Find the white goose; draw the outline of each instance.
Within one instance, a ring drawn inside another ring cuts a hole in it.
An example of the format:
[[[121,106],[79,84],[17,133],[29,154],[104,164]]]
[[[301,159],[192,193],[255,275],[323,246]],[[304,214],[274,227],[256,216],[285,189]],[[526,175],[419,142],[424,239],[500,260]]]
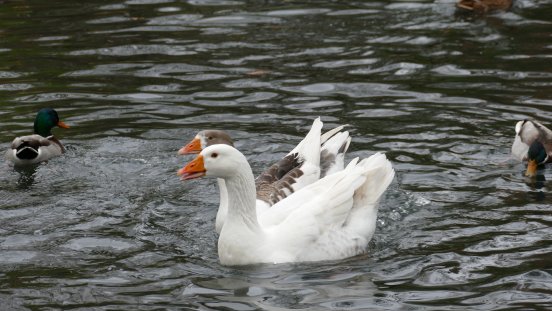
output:
[[[376,225],[378,201],[393,179],[394,171],[390,163],[383,154],[378,153],[359,162],[358,158],[351,161],[345,169],[323,178],[293,193],[277,203],[264,214],[283,218],[274,224],[260,224],[257,217],[255,183],[252,171],[244,155],[231,146],[220,144],[207,147],[193,160],[178,172],[184,180],[206,176],[210,176],[224,179],[228,192],[228,213],[218,241],[218,252],[221,265],[242,265],[260,263],[277,263],[341,259],[363,253],[373,235]]]
[[[269,208],[292,193],[318,180],[322,177],[344,169],[344,155],[350,144],[351,139],[347,131],[341,132],[345,125],[337,127],[321,135],[322,123],[318,117],[314,122],[309,132],[301,142],[291,151],[287,155],[258,176],[255,181],[257,198],[256,203],[257,212],[261,224],[272,224],[282,219],[283,215],[273,218],[261,217]],[[192,141],[179,150],[179,154],[186,154],[197,153],[210,145],[219,144],[225,144],[233,146],[233,142],[229,135],[223,131],[217,130],[205,130],[198,133]],[[218,182],[220,194],[220,201],[215,223],[217,233],[221,232],[226,218],[228,207],[228,196],[224,179],[218,178]]]

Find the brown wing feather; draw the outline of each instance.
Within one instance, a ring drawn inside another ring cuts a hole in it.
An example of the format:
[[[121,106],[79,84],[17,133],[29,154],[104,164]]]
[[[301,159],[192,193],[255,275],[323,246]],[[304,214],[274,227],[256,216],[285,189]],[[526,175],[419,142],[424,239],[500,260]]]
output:
[[[42,146],[49,146],[52,142],[50,139],[51,136],[47,138],[34,134],[36,135],[31,135],[19,137],[15,139],[14,140],[11,145],[12,150],[13,149],[17,149],[21,148],[25,146],[28,146],[36,150],[37,150]],[[59,141],[55,140],[59,143]]]
[[[285,194],[282,198],[283,189],[286,188],[292,190],[291,186],[295,181],[299,177],[304,173],[299,168],[303,162],[299,159],[297,154],[290,154],[280,160],[258,176],[255,181],[257,194],[257,198],[272,205],[285,197]]]

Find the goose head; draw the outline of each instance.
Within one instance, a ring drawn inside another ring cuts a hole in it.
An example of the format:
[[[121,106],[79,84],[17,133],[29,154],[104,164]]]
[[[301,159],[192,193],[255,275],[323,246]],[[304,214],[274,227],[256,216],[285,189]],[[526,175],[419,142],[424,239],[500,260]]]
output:
[[[44,108],[39,110],[35,118],[34,125],[34,133],[42,136],[47,137],[52,135],[51,130],[54,127],[68,128],[70,127],[60,120],[58,114],[54,109],[50,108]]]
[[[196,135],[193,140],[179,150],[178,153],[182,155],[189,154],[196,154],[200,152],[207,147],[212,145],[219,144],[224,144],[228,145],[233,146],[233,142],[229,135],[225,132],[220,130],[203,130]]]
[[[225,178],[233,176],[243,167],[244,161],[247,165],[247,161],[244,155],[231,146],[224,144],[217,144],[204,148],[195,159],[178,171],[178,175],[184,180],[193,179],[204,176],[210,176],[220,178]]]
[[[527,169],[525,175],[529,177],[533,177],[536,176],[537,169],[539,165],[546,163],[548,159],[548,155],[543,145],[540,141],[536,140],[530,145],[527,155],[528,162]]]

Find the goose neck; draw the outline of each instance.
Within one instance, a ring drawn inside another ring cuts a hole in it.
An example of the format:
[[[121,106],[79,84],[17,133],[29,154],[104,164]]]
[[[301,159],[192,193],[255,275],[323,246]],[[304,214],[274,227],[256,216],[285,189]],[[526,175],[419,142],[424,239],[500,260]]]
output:
[[[232,176],[224,179],[226,184],[228,200],[228,209],[227,222],[242,223],[253,229],[258,227],[256,211],[256,192],[255,188],[254,177],[248,164],[247,167],[245,167]]]

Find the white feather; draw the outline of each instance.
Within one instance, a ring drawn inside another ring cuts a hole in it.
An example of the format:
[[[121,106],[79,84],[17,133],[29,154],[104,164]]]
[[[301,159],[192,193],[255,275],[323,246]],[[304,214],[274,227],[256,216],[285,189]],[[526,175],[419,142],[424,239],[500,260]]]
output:
[[[281,190],[288,196],[320,179],[320,163],[321,141],[325,142],[326,149],[340,149],[335,145],[339,143],[335,136],[345,125],[339,126],[321,135],[321,131],[323,124],[319,118],[314,120],[310,130],[304,138],[288,155],[297,153],[303,164],[298,168],[302,171],[302,175],[295,179],[295,183],[291,184],[291,189],[285,188]],[[272,214],[273,210],[270,204],[261,200],[257,200],[257,215],[263,215],[267,212],[267,216],[259,220],[262,224],[272,225],[281,221],[290,212],[286,210]],[[227,191],[225,187],[224,181],[219,181],[219,188],[221,192],[219,208],[216,218],[216,232],[220,233],[225,222],[228,206],[227,198],[225,194]],[[338,162],[335,171],[339,168],[340,162]],[[343,140],[345,136],[341,135],[339,139]],[[272,220],[268,215],[274,215]],[[333,142],[326,142],[329,139]],[[343,161],[342,157],[339,161]]]
[[[213,145],[203,150],[201,154],[205,160],[205,167],[208,176],[224,178],[228,191],[228,214],[220,235],[218,244],[219,258],[223,265],[238,265],[260,263],[273,263],[339,259],[359,254],[364,251],[374,232],[378,201],[393,178],[394,172],[389,162],[383,154],[376,154],[369,158],[359,162],[356,158],[343,170],[332,175],[327,176],[289,196],[272,207],[270,211],[280,209],[288,211],[281,222],[273,225],[259,224],[256,213],[255,186],[251,169],[244,156],[234,148],[226,145]],[[217,153],[217,157],[210,157],[212,153]]]
[[[34,135],[29,135],[15,138],[11,145],[11,148],[6,152],[5,157],[8,160],[12,162],[17,166],[22,166],[35,164],[46,161],[54,157],[62,155],[63,153],[62,147],[49,139],[53,136],[43,137],[37,134],[32,134]],[[38,154],[36,158],[32,159],[22,159],[17,156],[17,148],[25,142],[29,142],[31,141],[38,145],[42,145],[36,150]]]
[[[330,175],[336,172],[343,170],[344,166],[344,155],[348,148],[351,142],[351,138],[348,131],[344,131],[336,134],[326,141],[323,145],[321,149],[321,153],[324,154],[325,152],[334,156],[335,157],[334,162],[329,165],[324,172],[323,171],[324,176]],[[325,166],[322,162],[320,166]]]

